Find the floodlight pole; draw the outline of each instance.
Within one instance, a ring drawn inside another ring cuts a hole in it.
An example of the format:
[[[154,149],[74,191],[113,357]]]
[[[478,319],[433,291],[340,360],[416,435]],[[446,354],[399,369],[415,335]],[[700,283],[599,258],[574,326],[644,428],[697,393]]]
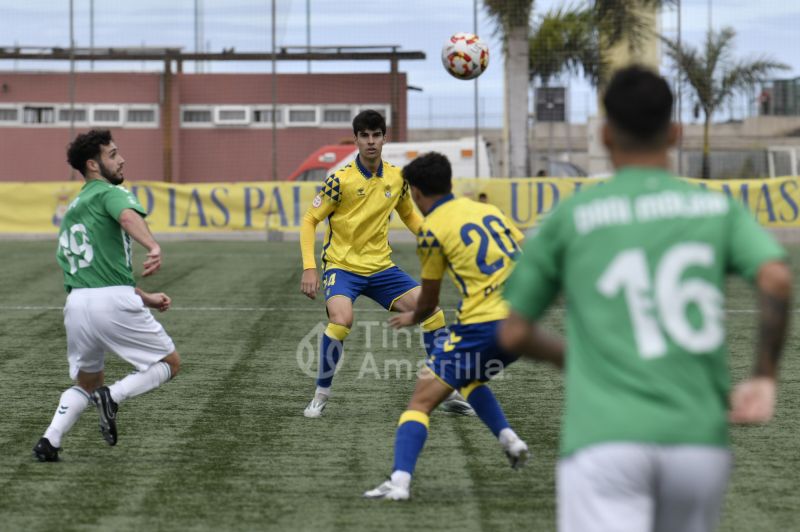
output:
[[[677,76],[678,74],[677,87],[677,105],[678,109],[677,114],[678,118],[678,122],[681,126],[681,132],[678,141],[678,174],[682,176],[683,174],[683,135],[682,96],[682,67],[678,63]],[[677,39],[678,49],[682,51],[682,19],[681,0],[677,0]]]
[[[479,177],[479,111],[479,77],[476,77],[474,81],[474,151],[475,177]],[[473,32],[477,37],[478,33],[478,0],[473,0]]]
[[[311,53],[311,0],[306,0],[306,41],[307,53]],[[307,73],[310,74],[311,72],[311,63],[310,59],[307,63]]]
[[[90,14],[89,12],[90,18],[90,49],[94,49],[94,0],[90,0]],[[90,63],[90,69],[94,72],[94,62],[93,59]]]
[[[271,40],[272,62],[272,74],[271,78],[272,98],[272,133],[271,137],[272,159],[272,180],[278,180],[277,149],[277,78],[276,65],[277,61],[276,56],[277,52],[276,41],[276,0],[271,0]]]
[[[70,77],[69,92],[70,104],[69,109],[70,117],[69,121],[70,125],[69,142],[73,141],[75,134],[75,91],[75,51],[74,28],[74,0],[70,0],[69,5],[69,28],[70,50]],[[73,180],[76,178],[74,169],[70,171],[70,179]]]

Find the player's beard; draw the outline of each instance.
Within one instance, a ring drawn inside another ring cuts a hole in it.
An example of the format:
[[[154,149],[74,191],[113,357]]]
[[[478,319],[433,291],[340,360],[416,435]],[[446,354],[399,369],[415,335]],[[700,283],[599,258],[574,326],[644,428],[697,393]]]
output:
[[[121,185],[124,181],[124,177],[121,173],[121,170],[119,170],[115,173],[113,173],[104,166],[102,162],[98,162],[99,167],[101,176],[113,185]]]

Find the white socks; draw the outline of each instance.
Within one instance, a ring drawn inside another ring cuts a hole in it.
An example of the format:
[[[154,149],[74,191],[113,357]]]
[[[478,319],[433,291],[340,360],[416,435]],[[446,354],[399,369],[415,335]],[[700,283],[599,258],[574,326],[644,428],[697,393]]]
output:
[[[391,475],[391,480],[393,484],[409,489],[410,485],[411,478],[411,474],[405,471],[395,470]]]
[[[320,396],[324,396],[329,399],[331,392],[331,387],[323,387],[317,386],[315,392],[315,398],[319,397]]]
[[[171,371],[169,365],[164,362],[158,362],[145,371],[131,374],[109,386],[111,398],[118,404],[125,400],[138,396],[154,389],[160,386],[169,380],[171,376]]]
[[[62,393],[58,407],[50,425],[44,433],[44,437],[48,439],[55,449],[61,447],[61,439],[72,427],[89,404],[90,398],[88,394],[77,385],[68,389]]]
[[[510,428],[504,428],[499,432],[498,438],[500,443],[504,449],[508,449],[509,445],[514,442],[520,439],[518,435]]]

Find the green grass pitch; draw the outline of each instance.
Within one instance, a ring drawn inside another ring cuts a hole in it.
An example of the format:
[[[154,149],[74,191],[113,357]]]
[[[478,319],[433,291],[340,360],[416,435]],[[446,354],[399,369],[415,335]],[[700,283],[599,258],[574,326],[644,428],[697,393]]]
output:
[[[94,410],[89,408],[63,443],[62,463],[41,465],[31,457],[31,448],[48,424],[62,390],[69,385],[61,310],[64,294],[54,256],[55,242],[0,242],[0,530],[305,530],[360,531],[418,529],[459,531],[555,530],[554,471],[562,396],[562,376],[542,364],[517,363],[493,387],[513,426],[531,447],[534,457],[525,470],[512,472],[492,435],[476,418],[459,418],[435,411],[408,504],[361,500],[360,494],[380,482],[391,470],[394,427],[413,389],[413,373],[406,370],[423,357],[416,340],[409,349],[402,335],[394,348],[392,335],[383,325],[388,315],[369,299],[357,302],[356,325],[346,343],[345,362],[335,381],[333,398],[323,419],[307,420],[301,413],[315,386],[298,363],[310,355],[301,340],[326,318],[322,300],[308,301],[299,291],[300,263],[297,243],[231,242],[166,242],[163,271],[142,283],[144,289],[165,291],[173,297],[174,310],[157,316],[175,341],[184,361],[182,374],[163,388],[123,404],[119,416],[119,444],[111,449],[101,440]],[[732,428],[736,462],[721,531],[799,531],[800,455],[798,447],[800,400],[800,364],[796,356],[800,335],[795,323],[784,357],[777,416],[769,426]],[[728,303],[732,374],[738,380],[749,372],[756,327],[752,291],[743,283],[731,282]],[[396,246],[395,262],[415,276],[419,269],[411,245]],[[130,368],[112,356],[107,361],[107,380],[117,380]],[[455,290],[447,286],[442,305],[451,310],[456,302]],[[550,326],[560,330],[561,312],[557,309],[547,318]],[[791,251],[797,265],[800,248]]]

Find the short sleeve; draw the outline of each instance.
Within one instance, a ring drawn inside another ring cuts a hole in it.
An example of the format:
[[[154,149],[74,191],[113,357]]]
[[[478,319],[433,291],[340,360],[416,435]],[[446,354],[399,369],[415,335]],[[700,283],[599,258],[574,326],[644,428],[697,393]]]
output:
[[[131,209],[139,213],[144,217],[147,213],[138,200],[135,195],[123,187],[119,186],[112,186],[104,193],[103,204],[105,209],[108,214],[116,220],[117,220],[124,209]]]
[[[538,319],[561,291],[561,264],[564,250],[566,246],[566,229],[562,223],[563,217],[554,213],[545,220],[535,235],[528,238],[523,246],[523,252],[517,262],[516,266],[504,288],[504,297],[508,302],[511,309],[531,320]]]
[[[417,242],[417,252],[421,265],[421,278],[431,280],[439,280],[443,278],[447,265],[447,260],[443,252],[441,244],[434,234],[424,226],[418,231]]]
[[[786,258],[786,253],[771,234],[758,223],[748,210],[737,201],[730,200],[729,225],[730,231],[728,241],[728,270],[736,273],[749,280],[753,280],[762,264],[775,260],[782,260]]]

